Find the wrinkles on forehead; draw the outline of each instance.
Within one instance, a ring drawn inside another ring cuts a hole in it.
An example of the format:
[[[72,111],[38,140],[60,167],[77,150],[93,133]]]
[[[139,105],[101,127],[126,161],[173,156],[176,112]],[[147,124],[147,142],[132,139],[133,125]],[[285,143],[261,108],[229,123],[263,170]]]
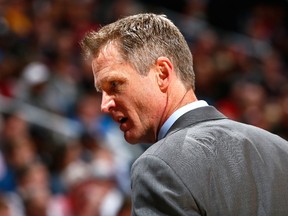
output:
[[[122,58],[119,50],[120,50],[118,45],[117,42],[113,41],[111,41],[107,43],[100,48],[97,54],[94,58],[93,62],[100,66],[101,67],[102,65],[105,66],[105,64],[122,63],[124,62],[123,58]]]
[[[100,49],[97,56],[93,59],[92,64],[92,68],[94,77],[95,87],[97,91],[101,91],[101,89],[98,82],[99,82],[98,79],[100,72],[108,72],[118,65],[121,64],[125,63],[120,54],[117,45],[114,43],[108,43]]]

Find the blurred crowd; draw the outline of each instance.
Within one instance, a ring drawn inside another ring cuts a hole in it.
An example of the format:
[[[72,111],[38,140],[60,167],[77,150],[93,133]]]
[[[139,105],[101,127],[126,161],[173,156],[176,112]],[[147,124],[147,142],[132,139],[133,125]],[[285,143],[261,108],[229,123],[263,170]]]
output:
[[[124,16],[141,12],[165,13],[180,28],[187,40],[193,54],[196,77],[196,92],[199,99],[203,99],[220,110],[232,119],[261,127],[288,140],[288,42],[288,6],[281,2],[255,1],[242,11],[237,11],[233,18],[233,28],[229,25],[224,25],[226,14],[218,10],[225,0],[190,0],[172,1],[100,0],[0,0],[0,216],[121,216],[130,215],[130,167],[134,160],[147,148],[147,144],[131,146],[125,142],[120,131],[111,118],[100,112],[101,95],[96,93],[91,69],[83,59],[79,45],[79,41],[87,30],[96,29],[105,24]],[[213,10],[215,4],[219,5]],[[228,17],[227,23],[231,23]]]

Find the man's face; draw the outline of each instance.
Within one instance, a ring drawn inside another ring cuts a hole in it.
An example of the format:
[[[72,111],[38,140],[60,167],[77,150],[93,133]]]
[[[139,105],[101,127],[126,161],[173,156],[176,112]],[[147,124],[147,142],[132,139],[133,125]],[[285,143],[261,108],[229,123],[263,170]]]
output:
[[[114,120],[120,124],[120,129],[124,132],[124,136],[127,142],[132,143],[137,143],[141,142],[152,143],[156,141],[157,134],[159,130],[161,118],[163,114],[163,105],[165,106],[165,98],[159,88],[155,74],[155,69],[151,68],[147,76],[140,75],[133,67],[132,65],[121,60],[120,56],[115,46],[109,45],[93,60],[92,65],[96,88],[102,92],[102,96],[101,111],[110,114]]]

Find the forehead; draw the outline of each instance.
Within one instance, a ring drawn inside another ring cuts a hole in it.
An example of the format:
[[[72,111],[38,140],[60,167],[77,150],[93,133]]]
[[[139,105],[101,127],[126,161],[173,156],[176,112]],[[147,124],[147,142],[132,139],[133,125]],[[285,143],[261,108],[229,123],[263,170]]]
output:
[[[105,67],[111,66],[115,64],[123,63],[124,61],[121,56],[118,48],[116,44],[114,43],[109,43],[100,49],[98,54],[92,61],[92,68],[94,73],[98,71],[102,70],[102,68],[107,68]]]
[[[92,67],[94,78],[95,86],[97,90],[101,90],[102,86],[110,81],[127,80],[127,76],[131,73],[131,69],[132,69],[131,65],[123,60],[117,48],[117,46],[112,45],[108,45],[100,50],[99,54],[92,60]]]

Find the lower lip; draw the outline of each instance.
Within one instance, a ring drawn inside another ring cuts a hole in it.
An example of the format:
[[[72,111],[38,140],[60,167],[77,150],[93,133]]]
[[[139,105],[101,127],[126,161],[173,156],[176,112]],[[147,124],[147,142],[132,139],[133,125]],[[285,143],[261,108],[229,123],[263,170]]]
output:
[[[128,130],[127,127],[127,123],[125,122],[126,123],[121,123],[120,126],[120,130],[124,131],[123,132]]]

